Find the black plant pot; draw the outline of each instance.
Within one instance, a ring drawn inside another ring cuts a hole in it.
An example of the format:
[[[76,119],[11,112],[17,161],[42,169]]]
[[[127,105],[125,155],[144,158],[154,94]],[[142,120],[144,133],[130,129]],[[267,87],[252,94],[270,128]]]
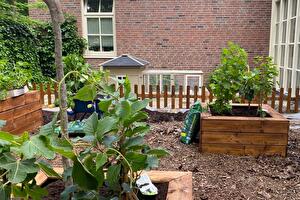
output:
[[[158,195],[144,195],[139,191],[137,195],[139,200],[155,200],[157,196]]]

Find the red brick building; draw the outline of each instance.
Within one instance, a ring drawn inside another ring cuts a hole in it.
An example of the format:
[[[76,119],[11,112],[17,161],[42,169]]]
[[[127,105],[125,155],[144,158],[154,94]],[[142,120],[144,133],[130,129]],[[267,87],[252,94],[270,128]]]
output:
[[[226,46],[229,40],[237,43],[247,50],[250,60],[257,55],[269,55],[269,49],[271,20],[272,0],[61,0],[64,12],[74,15],[77,19],[80,34],[88,40],[89,48],[85,55],[88,62],[94,66],[97,66],[108,59],[124,54],[130,54],[149,62],[148,69],[163,70],[199,70],[203,71],[205,81],[208,75],[219,63],[221,49]],[[49,19],[47,11],[34,9],[29,11],[31,17],[37,19]]]

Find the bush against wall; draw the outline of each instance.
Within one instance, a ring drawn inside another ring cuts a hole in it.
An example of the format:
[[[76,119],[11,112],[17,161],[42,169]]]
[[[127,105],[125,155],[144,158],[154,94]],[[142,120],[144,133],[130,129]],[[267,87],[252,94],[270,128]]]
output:
[[[54,53],[54,38],[51,24],[47,23],[37,29],[37,39],[39,43],[38,48],[38,55],[40,59],[40,65],[43,75],[47,77],[55,78],[55,71],[54,60],[55,62]],[[84,39],[78,35],[78,32],[76,24],[76,19],[70,16],[66,16],[65,21],[62,25],[63,55],[66,56],[71,54],[82,55],[84,50],[86,46],[86,43]]]

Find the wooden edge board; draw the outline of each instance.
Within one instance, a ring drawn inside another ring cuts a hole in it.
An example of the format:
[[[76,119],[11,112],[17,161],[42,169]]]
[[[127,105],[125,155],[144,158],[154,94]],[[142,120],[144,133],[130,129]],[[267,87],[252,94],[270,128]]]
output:
[[[150,177],[151,181],[154,183],[163,183],[168,182],[169,184],[168,189],[167,200],[192,200],[193,198],[192,193],[193,189],[192,184],[192,172],[188,172],[168,171],[157,171],[153,170],[155,171],[145,171]],[[48,178],[52,178],[54,177],[49,177],[42,171],[40,171],[35,178],[37,185],[42,185],[46,182]],[[63,168],[59,167],[55,167],[52,169],[58,173],[58,174],[62,174],[63,172]]]

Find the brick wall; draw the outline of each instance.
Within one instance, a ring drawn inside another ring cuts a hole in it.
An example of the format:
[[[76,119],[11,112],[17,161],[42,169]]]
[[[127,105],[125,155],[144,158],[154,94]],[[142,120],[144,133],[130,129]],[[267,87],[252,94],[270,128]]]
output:
[[[250,61],[256,55],[268,55],[271,15],[271,0],[186,0],[182,1],[174,0],[116,0],[116,27],[117,49],[118,55],[128,53],[146,60],[151,63],[150,68],[165,69],[186,69],[203,70],[205,77],[218,65],[221,49],[226,46],[228,41],[233,41],[239,44],[249,52]],[[80,0],[61,0],[65,11],[77,16],[80,30],[81,32],[81,23]],[[36,18],[46,18],[45,11],[30,10],[30,15]],[[87,60],[94,65],[100,64],[103,60],[91,59]]]

